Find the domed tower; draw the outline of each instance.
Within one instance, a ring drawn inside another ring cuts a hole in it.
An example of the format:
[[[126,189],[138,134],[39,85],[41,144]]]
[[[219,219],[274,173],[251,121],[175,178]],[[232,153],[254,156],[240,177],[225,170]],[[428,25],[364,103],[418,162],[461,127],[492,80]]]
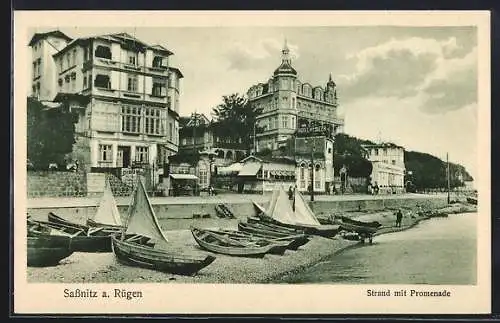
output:
[[[292,66],[292,61],[290,55],[290,51],[287,44],[286,38],[282,52],[282,57],[280,66],[274,71],[273,76],[276,91],[273,94],[274,105],[277,107],[277,112],[275,116],[278,123],[278,146],[295,131],[297,122],[297,96],[296,89],[297,71]]]
[[[336,83],[333,81],[331,73],[330,73],[329,77],[329,81],[327,83],[326,91],[325,93],[327,102],[336,104],[337,98]]]

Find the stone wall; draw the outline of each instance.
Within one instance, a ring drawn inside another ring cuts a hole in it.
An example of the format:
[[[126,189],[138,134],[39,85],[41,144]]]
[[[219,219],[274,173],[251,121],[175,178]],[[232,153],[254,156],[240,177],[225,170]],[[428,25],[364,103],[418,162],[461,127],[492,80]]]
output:
[[[27,178],[27,194],[29,198],[36,197],[81,197],[87,195],[86,176],[84,173],[76,172],[52,171],[28,171]]]

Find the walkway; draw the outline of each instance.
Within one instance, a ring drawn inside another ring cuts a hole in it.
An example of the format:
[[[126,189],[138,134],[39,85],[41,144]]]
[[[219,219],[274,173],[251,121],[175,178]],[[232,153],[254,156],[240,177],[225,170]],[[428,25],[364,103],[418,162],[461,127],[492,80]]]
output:
[[[153,205],[184,204],[208,204],[229,203],[233,204],[238,203],[248,203],[249,201],[262,202],[268,202],[272,193],[270,192],[264,195],[254,194],[223,194],[216,196],[206,196],[208,195],[196,196],[168,197],[151,197],[150,200]],[[27,200],[27,208],[80,207],[87,207],[96,206],[99,202],[100,198],[74,197],[43,197],[39,198],[31,198]],[[384,195],[368,195],[364,194],[348,195],[319,195],[315,196],[315,201],[345,201],[368,200],[395,199],[411,199],[420,198],[424,199],[437,198],[445,198],[447,194],[420,194],[406,193],[408,194]],[[115,197],[117,205],[128,205],[130,201],[130,197]],[[305,195],[307,201],[309,201],[309,195]]]

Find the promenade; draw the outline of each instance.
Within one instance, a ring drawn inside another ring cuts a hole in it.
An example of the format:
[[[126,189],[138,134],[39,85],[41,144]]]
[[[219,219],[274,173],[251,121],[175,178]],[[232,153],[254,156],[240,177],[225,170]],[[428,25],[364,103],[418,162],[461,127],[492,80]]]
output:
[[[227,203],[231,204],[246,203],[253,201],[262,203],[270,200],[272,193],[270,192],[264,194],[245,194],[229,193],[212,196],[205,195],[199,196],[163,197],[151,197],[150,200],[153,205],[178,205],[201,204],[212,204]],[[446,194],[423,194],[408,193],[404,194],[382,195],[355,194],[343,195],[314,195],[315,201],[322,202],[355,201],[366,201],[396,199],[441,199],[446,197]],[[38,198],[31,198],[27,199],[27,208],[37,209],[39,208],[90,207],[95,206],[99,203],[100,197],[86,198],[88,197],[42,197]],[[115,197],[117,205],[122,206],[128,205],[130,201],[130,197]],[[309,200],[309,195],[304,196]]]

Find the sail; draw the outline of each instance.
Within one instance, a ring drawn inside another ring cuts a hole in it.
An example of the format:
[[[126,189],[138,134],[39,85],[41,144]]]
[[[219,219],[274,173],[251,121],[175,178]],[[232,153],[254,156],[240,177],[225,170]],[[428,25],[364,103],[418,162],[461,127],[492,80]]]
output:
[[[273,196],[270,204],[270,208],[266,212],[269,216],[278,221],[283,223],[290,224],[296,224],[294,212],[292,209],[290,201],[286,193],[282,187],[278,187],[273,193]]]
[[[96,223],[110,225],[117,225],[121,226],[122,224],[121,218],[113,195],[108,181],[106,179],[106,184],[104,189],[104,193],[101,199],[96,213],[94,217],[94,220]]]
[[[306,201],[305,200],[303,195],[296,189],[294,194],[295,208],[295,220],[297,224],[306,225],[313,225],[317,226],[321,225],[320,223]]]
[[[131,206],[127,226],[125,233],[143,235],[155,240],[159,242],[164,241],[168,241],[161,228],[145,190],[144,185],[140,179],[138,179],[138,183],[133,196],[133,203]]]

